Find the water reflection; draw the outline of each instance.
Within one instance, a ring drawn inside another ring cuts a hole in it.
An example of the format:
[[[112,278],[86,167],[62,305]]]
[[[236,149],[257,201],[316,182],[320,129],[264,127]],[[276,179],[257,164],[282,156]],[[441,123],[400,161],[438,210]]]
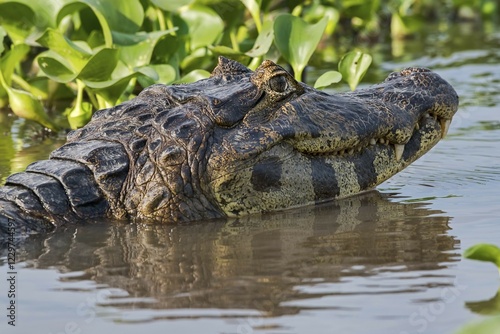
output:
[[[300,311],[300,306],[287,305],[286,301],[294,301],[332,294],[366,294],[377,293],[377,287],[366,287],[364,291],[352,292],[327,290],[312,292],[303,289],[303,285],[316,282],[336,284],[347,277],[376,275],[386,270],[408,272],[439,269],[458,259],[458,241],[449,234],[449,218],[440,211],[427,209],[423,203],[402,204],[394,201],[391,196],[374,191],[360,196],[324,205],[268,215],[255,216],[232,220],[170,226],[105,225],[70,227],[45,237],[35,236],[20,245],[18,254],[31,266],[38,268],[54,267],[65,273],[77,271],[76,275],[62,275],[61,280],[75,283],[86,280],[95,281],[98,285],[125,290],[129,295],[113,297],[105,305],[124,309],[139,308],[161,309],[186,308],[251,309],[271,315],[293,314]],[[403,281],[401,285],[389,289],[385,286],[383,293],[411,292],[414,288],[425,289],[429,286],[410,287]]]
[[[6,178],[10,175],[16,172],[24,171],[27,165],[38,160],[47,159],[50,152],[64,144],[65,140],[65,133],[52,134],[38,127],[33,125],[34,123],[8,116],[3,110],[0,110],[0,185],[4,184]]]
[[[493,297],[487,300],[466,302],[465,306],[472,312],[484,315],[500,315],[500,289]]]

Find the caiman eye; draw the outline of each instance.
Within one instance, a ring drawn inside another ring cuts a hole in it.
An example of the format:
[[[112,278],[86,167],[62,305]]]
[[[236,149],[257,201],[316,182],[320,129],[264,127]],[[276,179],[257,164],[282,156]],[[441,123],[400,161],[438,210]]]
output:
[[[281,93],[285,92],[288,88],[288,80],[282,75],[278,75],[269,79],[269,86],[272,90],[276,92]]]

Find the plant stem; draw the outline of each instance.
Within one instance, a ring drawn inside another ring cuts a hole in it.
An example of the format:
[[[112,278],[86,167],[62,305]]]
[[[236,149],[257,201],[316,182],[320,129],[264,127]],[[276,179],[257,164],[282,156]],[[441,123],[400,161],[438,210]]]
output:
[[[76,79],[77,85],[77,97],[76,101],[75,106],[80,106],[83,101],[83,92],[85,88],[85,84],[81,81],[82,80]]]
[[[161,31],[162,30],[166,30],[167,28],[166,22],[165,21],[165,17],[163,12],[160,8],[156,8],[156,10],[159,26]]]
[[[293,67],[292,65],[294,72],[294,77],[296,81],[301,82],[302,80],[302,74],[304,69],[305,68],[301,66],[297,66]]]
[[[252,60],[248,66],[249,69],[254,70],[259,66],[262,61],[262,57],[256,57],[252,59]]]
[[[101,96],[100,95],[96,95],[98,103],[99,108],[97,109],[104,109],[110,107],[110,104]]]
[[[173,23],[172,19],[172,15],[169,11],[167,18],[165,20],[165,17],[162,12],[162,16],[167,28],[172,31],[171,34],[172,36],[176,36],[176,28]]]
[[[12,77],[12,81],[14,82],[18,85],[23,89],[27,91],[30,91],[31,89],[30,85],[21,77],[14,73],[13,72],[11,79]]]
[[[89,89],[87,88],[85,88],[86,91],[90,101],[94,107],[95,109],[99,109],[99,104],[94,93]]]
[[[239,45],[237,39],[236,32],[235,30],[237,29],[232,29],[229,34],[231,42],[232,47],[235,51],[240,52]]]
[[[2,72],[0,72],[0,85],[2,85],[7,92],[10,88],[5,81],[4,77],[3,76]]]

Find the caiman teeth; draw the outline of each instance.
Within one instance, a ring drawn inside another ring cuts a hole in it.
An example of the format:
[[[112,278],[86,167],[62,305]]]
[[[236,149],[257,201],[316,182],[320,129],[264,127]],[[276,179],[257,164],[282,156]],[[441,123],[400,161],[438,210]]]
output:
[[[405,145],[403,144],[394,144],[395,149],[396,161],[400,161],[402,157],[404,151]]]
[[[441,120],[440,118],[441,130],[441,138],[444,138],[447,134],[451,123],[451,119],[446,119],[442,118]]]
[[[356,145],[355,147],[345,148],[335,151],[325,152],[321,152],[307,153],[314,156],[338,156],[342,157],[347,156],[351,156],[357,153],[361,153],[365,148],[379,144],[386,146],[393,145],[394,149],[395,158],[397,162],[401,161],[405,148],[405,144],[392,144],[388,138],[370,138],[369,142],[361,145]],[[445,137],[449,129],[451,123],[451,119],[447,119],[439,117],[436,114],[428,113],[423,117],[428,117],[433,119],[440,123],[441,127],[441,138]],[[419,130],[421,126],[419,123],[420,121],[415,124],[414,128],[415,132]]]

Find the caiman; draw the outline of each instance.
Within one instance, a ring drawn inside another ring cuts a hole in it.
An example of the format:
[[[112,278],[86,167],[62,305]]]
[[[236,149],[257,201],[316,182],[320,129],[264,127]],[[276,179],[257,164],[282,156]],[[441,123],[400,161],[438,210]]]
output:
[[[168,223],[183,222],[280,210],[346,197],[371,189],[403,169],[432,148],[446,133],[458,106],[458,96],[452,86],[435,73],[423,68],[409,68],[390,74],[384,82],[365,89],[331,95],[297,81],[283,68],[271,61],[264,61],[254,72],[237,62],[222,57],[209,78],[189,84],[151,86],[143,90],[136,98],[111,108],[97,111],[86,126],[68,134],[66,144],[52,152],[49,159],[31,163],[25,171],[9,176],[0,191],[0,229],[11,234],[14,230],[47,231],[65,224],[97,221],[105,219]]]

